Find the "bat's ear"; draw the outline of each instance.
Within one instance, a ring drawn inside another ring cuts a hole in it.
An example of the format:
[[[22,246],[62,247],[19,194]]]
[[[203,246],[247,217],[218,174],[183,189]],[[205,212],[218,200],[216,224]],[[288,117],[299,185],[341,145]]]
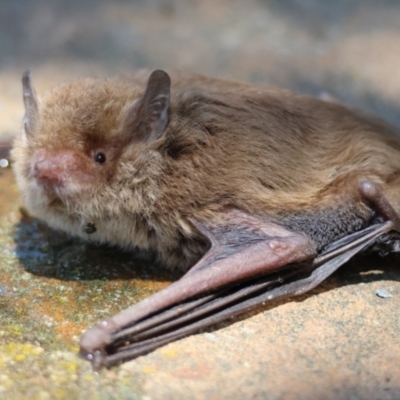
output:
[[[24,73],[22,78],[23,92],[23,98],[25,109],[25,114],[23,118],[22,125],[22,138],[26,141],[33,137],[38,119],[39,113],[39,102],[35,91],[32,85],[31,70],[27,69]]]
[[[169,75],[165,72],[161,70],[155,70],[150,74],[145,91],[141,97],[128,109],[123,122],[123,131],[129,134],[134,141],[138,141],[145,142],[154,140],[160,137],[168,123],[168,114],[170,102],[170,91],[171,81]]]

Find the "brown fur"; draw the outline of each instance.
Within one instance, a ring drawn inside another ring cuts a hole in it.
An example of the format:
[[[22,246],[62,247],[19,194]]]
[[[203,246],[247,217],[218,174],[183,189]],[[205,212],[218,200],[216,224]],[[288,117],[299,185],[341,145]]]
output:
[[[59,86],[46,95],[39,106],[39,115],[33,135],[16,139],[12,154],[16,177],[28,209],[53,226],[81,236],[128,247],[155,248],[170,266],[189,267],[204,253],[208,245],[191,223],[190,218],[206,221],[226,207],[236,207],[251,213],[283,218],[301,211],[312,214],[349,203],[367,218],[369,214],[361,202],[356,188],[358,179],[365,178],[378,183],[400,212],[398,188],[400,167],[400,140],[395,137],[397,130],[379,120],[356,113],[338,104],[293,94],[287,91],[175,72],[171,74],[172,86],[168,125],[161,137],[150,141],[131,141],[131,132],[124,131],[124,122],[131,106],[143,94],[148,74],[142,72],[129,78],[97,79],[84,79]],[[64,159],[69,186],[58,194],[49,195],[33,178],[32,169],[39,155]],[[107,165],[93,164],[93,154],[100,150],[107,154]],[[84,233],[83,228],[88,222],[96,224],[97,232],[90,236]]]

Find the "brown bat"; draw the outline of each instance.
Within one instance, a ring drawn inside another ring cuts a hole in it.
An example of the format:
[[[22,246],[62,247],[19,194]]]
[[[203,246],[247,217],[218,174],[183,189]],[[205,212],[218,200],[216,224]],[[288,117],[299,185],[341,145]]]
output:
[[[129,78],[84,79],[56,87],[40,102],[34,92],[29,69],[23,77],[25,113],[21,135],[16,139],[12,154],[17,181],[28,209],[51,226],[91,240],[116,244],[126,248],[155,249],[166,266],[189,270],[179,281],[85,332],[80,342],[81,354],[97,369],[127,360],[256,307],[268,300],[297,295],[312,289],[357,253],[366,249],[399,251],[400,212],[400,140],[397,129],[380,120],[354,112],[336,103],[293,94],[287,91],[175,72],[169,76],[165,71],[141,72]]]

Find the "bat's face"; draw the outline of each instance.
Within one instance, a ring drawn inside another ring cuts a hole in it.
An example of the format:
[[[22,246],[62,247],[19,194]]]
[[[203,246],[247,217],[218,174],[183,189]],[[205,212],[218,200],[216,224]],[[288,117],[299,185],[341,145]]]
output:
[[[135,204],[134,194],[137,183],[143,182],[143,176],[146,172],[146,168],[141,168],[143,161],[143,143],[135,140],[131,127],[137,125],[138,110],[139,88],[117,79],[86,79],[59,86],[52,91],[40,103],[31,84],[30,75],[26,73],[23,80],[24,86],[25,115],[20,136],[16,139],[12,153],[16,178],[25,204],[29,211],[53,227],[88,238],[130,246],[134,245],[132,235],[126,234],[127,230],[132,231],[134,223],[127,220],[125,206],[132,214],[139,205]]]
[[[125,104],[129,104],[137,94],[118,91],[118,83],[99,80],[82,80],[74,83],[62,85],[49,93],[40,104],[35,95],[33,106],[26,106],[26,113],[22,126],[21,134],[15,142],[13,152],[15,174],[26,206],[32,213],[55,227],[81,235],[86,233],[85,228],[87,224],[100,219],[107,213],[106,206],[117,173],[122,152],[127,143],[127,138],[119,131],[121,116]],[[110,94],[110,88],[117,86],[116,90]]]

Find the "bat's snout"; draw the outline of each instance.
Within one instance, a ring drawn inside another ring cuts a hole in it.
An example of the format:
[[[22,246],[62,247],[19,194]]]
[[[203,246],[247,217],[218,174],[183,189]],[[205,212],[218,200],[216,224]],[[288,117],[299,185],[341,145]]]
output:
[[[32,163],[32,174],[37,183],[47,191],[53,192],[63,187],[68,179],[68,165],[72,163],[72,159],[68,157],[61,157],[57,154],[53,155],[48,154],[45,150],[41,150],[36,153]]]
[[[86,160],[75,152],[66,150],[58,151],[51,151],[42,149],[37,151],[32,160],[31,169],[32,177],[36,180],[37,184],[48,192],[55,193],[53,192],[68,194],[72,194],[83,189],[88,183],[93,181],[93,177],[89,170]]]

